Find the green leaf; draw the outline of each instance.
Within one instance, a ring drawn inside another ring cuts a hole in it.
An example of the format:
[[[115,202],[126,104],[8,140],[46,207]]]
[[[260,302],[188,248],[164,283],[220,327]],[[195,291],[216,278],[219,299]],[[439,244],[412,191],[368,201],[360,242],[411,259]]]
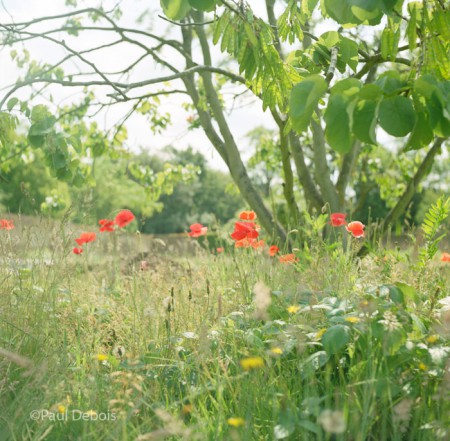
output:
[[[320,36],[319,41],[321,43],[327,47],[329,49],[330,49],[335,46],[340,42],[340,34],[336,31],[328,31],[326,32]]]
[[[160,0],[161,6],[166,17],[172,20],[178,21],[182,19],[186,16],[190,9],[190,5],[188,0]]]
[[[396,282],[395,285],[397,288],[401,290],[405,299],[408,300],[415,302],[419,301],[419,296],[415,288],[414,287],[403,282]]]
[[[433,14],[432,25],[433,31],[435,31],[443,40],[448,42],[450,39],[450,11],[446,10],[436,9]]]
[[[298,425],[307,430],[318,435],[321,433],[321,429],[319,425],[311,421],[307,420],[299,420],[298,423]]]
[[[371,25],[380,23],[383,14],[380,8],[381,8],[381,0],[346,0],[352,5],[351,10],[354,15],[362,22],[368,21]]]
[[[323,2],[324,8],[326,12],[330,17],[336,21],[341,24],[360,24],[361,20],[354,15],[352,11],[352,5],[346,0],[324,0]]]
[[[10,99],[9,99],[7,103],[7,107],[8,111],[11,111],[15,105],[19,101],[18,98],[14,97]]]
[[[360,80],[353,78],[346,78],[346,79],[339,81],[331,88],[330,93],[331,95],[336,94],[341,94],[350,97],[359,92],[362,86],[362,82]]]
[[[359,62],[358,51],[358,45],[355,41],[341,36],[341,40],[339,45],[339,49],[338,58],[347,65],[355,72]]]
[[[47,107],[47,106],[40,104],[35,106],[34,106],[31,112],[31,120],[34,122],[38,122],[53,116]]]
[[[386,94],[390,95],[396,92],[404,86],[404,82],[401,80],[400,75],[398,71],[387,71],[380,75],[374,83],[380,87]]]
[[[422,111],[416,111],[417,119],[416,123],[408,141],[407,148],[414,150],[419,149],[430,144],[430,143],[434,138],[434,133],[429,121],[429,114]]]
[[[278,420],[278,424],[274,428],[274,438],[278,440],[279,439],[284,439],[288,437],[294,433],[296,427],[297,417],[293,410],[288,407],[281,410],[279,416]]]
[[[56,117],[50,116],[45,118],[40,121],[33,124],[31,126],[28,133],[28,140],[33,147],[41,147],[44,145],[46,136],[53,131],[53,127],[56,121]]]
[[[377,144],[375,128],[377,123],[378,105],[377,101],[365,100],[360,100],[356,105],[353,112],[353,124],[352,126],[353,132],[358,139],[369,144]]]
[[[412,51],[416,48],[417,44],[417,10],[416,5],[412,2],[412,6],[408,8],[410,12],[410,19],[408,22],[406,30],[407,40],[408,38],[408,43],[410,51]]]
[[[392,97],[386,98],[381,102],[379,109],[379,118],[380,126],[389,134],[396,137],[401,137],[405,136],[413,130],[417,118],[411,100],[403,96],[396,96]]]
[[[381,40],[381,55],[383,59],[388,60],[394,61],[398,52],[398,46],[400,39],[400,27],[394,29],[389,26],[384,29],[382,33]]]
[[[401,304],[405,304],[404,296],[402,290],[397,287],[398,286],[392,285],[384,285],[383,287],[387,288],[389,293],[389,298],[395,303]]]
[[[332,355],[341,353],[343,351],[350,340],[350,335],[348,327],[343,325],[336,325],[329,328],[323,335],[321,340],[325,350],[328,355]]]
[[[216,5],[216,0],[188,0],[189,3],[192,8],[202,11],[209,12],[207,11],[212,11],[215,9]]]
[[[293,87],[290,99],[290,112],[293,128],[299,132],[305,131],[309,125],[313,112],[319,101],[326,91],[329,86],[323,77],[319,75],[311,75]]]
[[[324,119],[326,123],[325,136],[330,146],[336,151],[340,153],[346,153],[350,151],[352,146],[352,139],[350,127],[350,117],[347,109],[348,105],[348,100],[342,95],[332,95],[329,100],[327,108],[324,115]]]

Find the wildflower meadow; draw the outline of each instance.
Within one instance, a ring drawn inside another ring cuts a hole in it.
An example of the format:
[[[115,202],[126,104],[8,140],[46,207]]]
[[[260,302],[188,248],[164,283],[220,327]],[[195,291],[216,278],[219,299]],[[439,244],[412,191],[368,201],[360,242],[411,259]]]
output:
[[[121,243],[136,235],[134,214],[124,209],[111,219],[101,219],[91,231],[82,231],[74,225],[62,225],[54,238],[45,237],[45,225],[22,225],[22,218],[1,220],[2,289],[1,304],[1,440],[152,440],[156,439],[217,440],[289,439],[296,440],[421,440],[448,439],[450,402],[450,277],[448,253],[432,248],[443,243],[445,235],[435,236],[450,211],[450,200],[441,198],[440,205],[430,209],[424,229],[431,228],[433,233],[416,252],[381,243],[362,259],[355,255],[366,239],[369,227],[356,220],[347,223],[345,213],[324,214],[289,233],[304,239],[303,247],[287,249],[265,240],[254,211],[242,211],[229,231],[216,231],[221,241],[209,246],[210,228],[197,222],[186,228],[185,239],[200,244],[191,255],[169,257],[180,265],[173,268],[165,255],[150,267],[144,257],[129,267],[123,264],[133,256],[123,254]],[[337,241],[324,241],[323,232],[329,228]]]
[[[0,441],[450,441],[450,1],[444,0],[0,0]]]

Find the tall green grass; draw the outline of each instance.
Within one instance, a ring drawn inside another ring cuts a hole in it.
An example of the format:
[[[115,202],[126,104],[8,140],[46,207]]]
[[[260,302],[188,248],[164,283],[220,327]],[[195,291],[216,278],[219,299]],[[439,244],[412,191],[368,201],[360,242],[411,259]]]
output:
[[[67,226],[59,228],[50,242],[42,227],[31,227],[19,237],[5,231],[0,231],[0,440],[198,440],[433,440],[450,438],[450,266],[434,254],[420,264],[405,250],[376,248],[361,261],[353,256],[358,241],[351,241],[344,250],[339,244],[326,245],[318,232],[324,223],[312,219],[311,234],[297,252],[299,263],[284,265],[264,252],[247,249],[229,249],[218,255],[206,250],[190,257],[148,255],[149,268],[141,272],[137,249],[125,252],[110,236],[103,236],[80,256],[73,255]]]

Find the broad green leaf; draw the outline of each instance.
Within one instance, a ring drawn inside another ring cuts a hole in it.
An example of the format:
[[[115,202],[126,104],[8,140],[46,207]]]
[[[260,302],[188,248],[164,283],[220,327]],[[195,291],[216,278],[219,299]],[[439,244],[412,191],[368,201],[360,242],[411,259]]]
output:
[[[51,166],[56,169],[61,169],[66,167],[67,163],[67,159],[63,151],[58,150],[53,153],[52,153],[50,157],[51,159]]]
[[[189,3],[192,8],[202,11],[213,11],[215,8],[216,4],[216,0],[188,0]]]
[[[430,143],[434,138],[434,133],[429,121],[429,115],[423,111],[416,111],[417,119],[416,123],[408,141],[407,147],[414,150],[419,149],[430,144]]]
[[[335,95],[330,96],[327,108],[324,115],[324,119],[326,123],[325,136],[328,143],[334,150],[340,153],[346,153],[350,151],[352,146],[352,139],[350,127],[350,118],[347,107],[348,107],[348,100],[342,95]]]
[[[399,72],[394,70],[393,70],[382,73],[377,79],[374,83],[380,87],[385,93],[389,95],[395,93],[403,87],[405,83],[401,80]]]
[[[325,350],[328,355],[334,355],[343,352],[350,339],[349,327],[342,325],[336,325],[329,328],[323,335],[321,340]]]
[[[393,285],[383,285],[384,288],[387,288],[388,292],[389,299],[393,301],[395,303],[404,304],[405,302],[403,292],[397,286]]]
[[[18,98],[14,97],[10,99],[9,99],[7,103],[7,108],[10,112],[17,103],[19,101]]]
[[[340,36],[338,32],[336,31],[328,31],[321,35],[319,39],[319,42],[326,46],[329,50],[330,49],[335,46],[340,42]]]
[[[354,78],[347,78],[334,84],[330,91],[330,95],[338,94],[342,94],[349,97],[359,92],[362,86],[362,82],[358,79]]]
[[[375,130],[377,122],[378,104],[376,101],[370,100],[360,100],[356,105],[353,112],[353,123],[352,127],[354,135],[360,140],[369,144],[377,144]]]
[[[401,290],[406,300],[410,300],[414,302],[416,302],[420,299],[416,289],[414,287],[403,282],[396,282],[395,285],[397,288]]]
[[[385,338],[383,346],[383,350],[386,355],[395,355],[401,347],[406,341],[406,332],[402,329],[397,329],[392,331],[385,334]]]
[[[290,99],[290,112],[293,128],[299,132],[305,131],[309,125],[313,112],[322,96],[323,96],[327,89],[328,85],[324,78],[319,75],[311,75],[293,87]]]
[[[346,0],[324,0],[323,3],[326,13],[333,19],[337,22],[341,24],[360,24],[361,20],[354,15],[352,11],[352,5]]]
[[[188,0],[159,0],[164,13],[169,19],[177,21],[182,19],[186,16],[190,9],[190,5]]]
[[[392,12],[396,9],[400,9],[400,13],[403,2],[403,0],[381,0],[381,6],[383,10],[383,11],[388,13]]]
[[[56,121],[56,117],[50,116],[43,119],[31,125],[28,134],[28,140],[33,147],[41,147],[44,145],[46,136],[53,131],[53,127]]]
[[[354,15],[362,22],[366,21],[373,25],[379,23],[383,15],[381,9],[381,0],[347,0],[351,5],[351,10]]]
[[[338,57],[355,72],[359,62],[358,49],[358,45],[355,41],[341,36],[341,40],[339,46],[339,50]]]
[[[375,100],[380,99],[382,95],[382,91],[380,87],[378,85],[374,84],[365,84],[361,89],[358,95],[358,98],[362,100]]]
[[[393,96],[395,97],[385,98],[381,103],[379,109],[379,118],[380,126],[389,134],[396,137],[401,137],[405,136],[413,130],[417,117],[411,100],[403,96]]]

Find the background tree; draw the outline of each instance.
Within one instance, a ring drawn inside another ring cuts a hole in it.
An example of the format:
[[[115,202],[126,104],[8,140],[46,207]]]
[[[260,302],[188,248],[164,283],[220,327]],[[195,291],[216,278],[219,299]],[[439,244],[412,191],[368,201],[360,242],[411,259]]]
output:
[[[196,124],[200,126],[225,163],[243,198],[258,215],[260,223],[269,232],[286,239],[285,227],[297,224],[303,211],[345,211],[362,204],[355,198],[365,193],[352,191],[361,183],[368,155],[377,155],[379,129],[400,140],[399,158],[407,158],[411,150],[423,150],[415,167],[403,177],[402,190],[384,218],[383,230],[398,220],[408,207],[420,183],[429,172],[435,158],[443,149],[450,133],[449,41],[450,17],[447,2],[433,0],[407,3],[402,0],[325,0],[319,4],[317,0],[266,1],[266,18],[258,17],[246,2],[229,0],[161,0],[161,5],[170,27],[170,34],[148,30],[143,27],[126,28],[120,24],[120,9],[83,9],[52,17],[1,25],[4,45],[12,46],[35,39],[44,40],[63,50],[65,56],[52,64],[37,63],[12,55],[29,70],[1,99],[0,108],[21,112],[32,120],[28,136],[30,143],[45,150],[48,157],[72,180],[77,176],[73,161],[67,161],[67,138],[60,138],[56,119],[41,109],[37,112],[15,98],[16,91],[25,87],[56,84],[68,87],[105,87],[110,100],[106,103],[90,101],[83,108],[130,102],[130,112],[140,111],[162,129],[167,128],[168,116],[159,114],[153,97],[176,94],[187,95],[197,114]],[[229,81],[241,86],[241,93],[252,93],[261,100],[262,109],[269,111],[278,128],[279,168],[282,172],[284,196],[289,216],[284,226],[277,220],[251,179],[227,117],[227,104],[220,89]],[[88,56],[90,52],[108,49],[119,44],[131,45],[141,53],[135,61],[111,73],[100,71]],[[138,81],[132,75],[141,61],[150,57],[165,73]],[[75,36],[92,32],[103,33],[106,37],[88,49],[77,49]],[[337,31],[317,32],[312,18],[315,11],[337,23]],[[76,60],[87,69],[77,76],[65,72],[68,61]],[[212,48],[215,44],[227,57],[224,63]],[[305,203],[304,207],[297,196],[299,188]],[[382,33],[374,29],[384,22]],[[12,118],[7,111],[1,118]]]

